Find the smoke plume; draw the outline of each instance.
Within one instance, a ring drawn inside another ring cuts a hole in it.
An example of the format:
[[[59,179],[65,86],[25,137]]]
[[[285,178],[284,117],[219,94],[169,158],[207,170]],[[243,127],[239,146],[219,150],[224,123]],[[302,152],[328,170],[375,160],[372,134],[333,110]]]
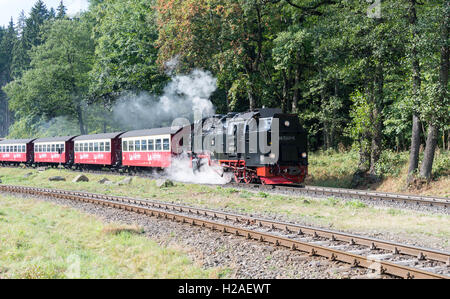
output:
[[[113,109],[113,115],[115,120],[123,127],[131,129],[140,129],[157,127],[170,126],[172,122],[175,118],[182,117],[193,120],[194,111],[201,111],[203,117],[212,116],[215,112],[215,107],[209,99],[212,94],[217,88],[217,80],[208,72],[200,70],[195,70],[187,75],[176,75],[164,89],[162,96],[157,96],[144,92],[137,94],[126,94],[118,99]]]

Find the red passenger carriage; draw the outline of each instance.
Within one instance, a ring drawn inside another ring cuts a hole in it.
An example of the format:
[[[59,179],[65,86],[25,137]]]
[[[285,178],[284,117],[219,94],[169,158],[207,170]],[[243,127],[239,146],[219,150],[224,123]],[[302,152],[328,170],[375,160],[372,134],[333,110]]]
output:
[[[73,144],[73,139],[77,136],[66,136],[64,137],[57,137],[36,139],[33,143],[34,143],[34,162],[42,164],[57,164],[59,163],[67,165],[72,165],[74,161]]]
[[[171,152],[172,146],[171,147],[173,131],[169,126],[165,128],[160,128],[145,130],[132,131],[125,133],[121,136],[122,142],[122,165],[126,167],[144,167],[165,168],[171,166],[172,156]]]
[[[13,164],[28,163],[32,163],[33,159],[33,143],[32,143],[34,139],[17,139],[13,140],[6,140],[0,141],[0,163],[5,164]]]
[[[114,133],[110,133],[89,135],[84,135],[74,138],[75,164],[81,167],[84,165],[109,166],[119,166],[121,161],[121,149],[120,136],[123,132],[118,132]]]

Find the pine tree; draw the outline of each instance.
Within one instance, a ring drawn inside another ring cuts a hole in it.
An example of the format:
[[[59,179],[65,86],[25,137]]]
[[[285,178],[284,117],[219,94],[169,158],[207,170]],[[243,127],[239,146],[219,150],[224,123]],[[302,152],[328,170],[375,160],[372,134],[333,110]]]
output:
[[[59,5],[57,9],[57,16],[56,14],[57,19],[61,19],[65,17],[66,15],[66,10],[67,10],[65,6],[64,5],[63,1],[61,0]]]
[[[30,14],[30,17],[26,19],[26,26],[23,33],[23,37],[28,50],[35,46],[36,46],[42,43],[41,34],[41,27],[44,23],[49,17],[49,13],[45,5],[42,0],[38,0],[33,7]]]
[[[44,22],[49,19],[49,13],[45,5],[42,0],[38,0],[31,10],[29,17],[24,19],[24,14],[21,14],[20,21],[24,23],[19,25],[22,32],[19,40],[14,44],[12,63],[12,76],[15,78],[19,78],[25,70],[29,68],[30,61],[29,52],[34,46],[38,46],[43,42],[42,37],[42,30]]]
[[[12,17],[8,27],[4,32],[3,36],[0,40],[0,87],[2,87],[6,84],[10,82],[12,79],[11,69],[13,56],[13,49],[17,39],[17,34]],[[9,103],[8,99],[4,93],[0,89],[0,134],[3,136],[7,135],[9,127],[11,123],[11,114],[9,108]]]

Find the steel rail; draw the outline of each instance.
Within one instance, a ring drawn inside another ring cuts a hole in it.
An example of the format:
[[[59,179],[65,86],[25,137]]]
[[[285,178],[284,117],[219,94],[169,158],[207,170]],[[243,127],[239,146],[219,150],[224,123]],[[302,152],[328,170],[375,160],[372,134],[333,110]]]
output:
[[[308,232],[328,237],[334,240],[340,238],[353,244],[360,241],[363,245],[378,246],[385,246],[395,252],[414,256],[419,251],[419,258],[435,259],[439,261],[445,261],[448,265],[450,254],[432,250],[403,245],[389,242],[319,229],[278,222],[228,213],[164,203],[158,203],[145,200],[140,200],[113,196],[72,191],[29,187],[0,185],[0,191],[12,193],[21,193],[67,199],[76,200],[103,205],[153,216],[162,217],[180,222],[209,228],[257,240],[301,251],[307,252],[311,255],[319,255],[333,260],[337,260],[357,266],[373,269],[375,264],[380,272],[406,278],[449,278],[448,276],[409,267],[386,261],[374,261],[365,256],[339,250],[268,233],[253,230],[185,215],[179,213],[188,211],[198,215],[202,212],[209,216],[212,212],[216,218],[220,216],[227,220],[242,221],[255,221],[261,226],[269,226],[274,229],[278,225],[284,225],[285,230],[302,228],[302,233]],[[162,208],[169,209],[169,206],[178,213],[162,210]],[[153,208],[141,206],[144,202],[153,206]]]
[[[229,183],[229,185],[237,188],[248,187],[256,189],[271,191],[286,191],[305,195],[324,196],[332,196],[337,197],[358,199],[375,200],[410,203],[431,206],[439,206],[447,208],[450,206],[450,199],[442,197],[437,197],[413,195],[393,193],[389,193],[372,191],[338,188],[311,186],[291,186],[269,185],[249,184]]]

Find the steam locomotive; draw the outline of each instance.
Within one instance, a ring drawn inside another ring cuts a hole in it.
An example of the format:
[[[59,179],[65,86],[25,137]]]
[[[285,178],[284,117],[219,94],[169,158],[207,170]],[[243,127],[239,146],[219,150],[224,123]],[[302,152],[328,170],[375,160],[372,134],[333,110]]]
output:
[[[199,120],[184,126],[170,127],[112,133],[32,139],[4,140],[0,141],[0,165],[14,165],[25,164],[32,167],[62,165],[68,168],[86,169],[107,168],[116,171],[143,171],[151,169],[163,169],[170,168],[174,160],[184,155],[190,159],[193,171],[200,171],[207,166],[218,166],[222,171],[231,173],[236,182],[271,184],[298,184],[303,182],[307,174],[308,162],[306,133],[300,124],[297,115],[283,114],[280,109],[264,108],[244,113],[229,113],[225,115],[217,115]]]

